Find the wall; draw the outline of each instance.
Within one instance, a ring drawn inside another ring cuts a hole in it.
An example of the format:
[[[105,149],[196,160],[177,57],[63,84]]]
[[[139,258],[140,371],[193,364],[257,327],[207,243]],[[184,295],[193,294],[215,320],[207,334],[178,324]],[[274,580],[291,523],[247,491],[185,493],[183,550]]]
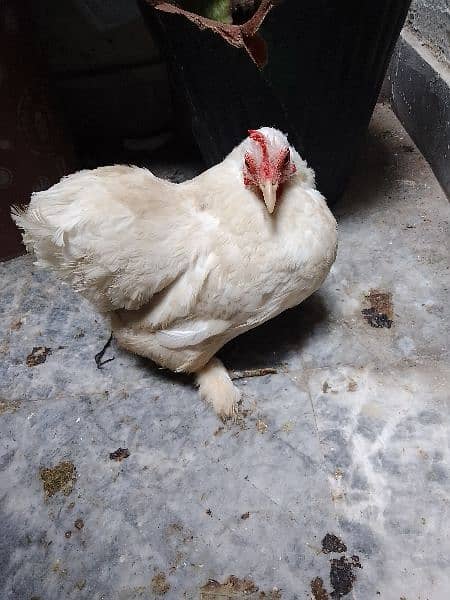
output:
[[[431,165],[445,192],[450,197],[450,27],[450,8],[448,0],[413,0],[406,24],[393,55],[384,91],[389,97],[395,111],[407,130]]]
[[[450,6],[448,0],[413,0],[407,20],[407,25],[410,30],[422,39],[437,56],[437,58],[450,60]]]

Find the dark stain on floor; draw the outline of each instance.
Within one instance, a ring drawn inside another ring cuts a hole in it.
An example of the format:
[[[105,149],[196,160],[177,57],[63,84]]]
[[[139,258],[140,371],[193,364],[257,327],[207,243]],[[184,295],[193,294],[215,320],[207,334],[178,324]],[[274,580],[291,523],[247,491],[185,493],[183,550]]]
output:
[[[0,415],[7,412],[16,412],[20,406],[20,402],[16,400],[12,401],[7,400],[3,398],[0,398]]]
[[[47,356],[52,354],[52,349],[45,347],[33,347],[32,351],[26,358],[26,365],[29,367],[33,367],[43,363],[46,361]]]
[[[165,595],[170,589],[170,583],[167,581],[165,573],[161,572],[155,575],[152,579],[152,591],[157,595]]]
[[[338,600],[343,596],[347,595],[353,588],[356,577],[354,573],[354,568],[362,568],[358,556],[352,556],[350,560],[343,556],[338,559],[331,559],[330,576],[330,582],[333,589],[331,593],[331,598],[334,600]]]
[[[327,591],[323,586],[323,581],[320,577],[316,577],[315,579],[311,581],[311,592],[314,600],[329,600],[329,596]]]
[[[62,461],[53,467],[47,468],[44,467],[39,469],[39,475],[42,481],[45,494],[47,498],[52,496],[58,492],[61,492],[65,495],[69,495],[73,488],[76,478],[76,469],[73,463],[68,461]]]
[[[341,553],[347,551],[347,547],[345,543],[339,538],[333,534],[327,533],[322,540],[322,551],[327,554],[332,552]]]
[[[377,328],[391,328],[393,321],[393,315],[392,294],[389,292],[383,292],[378,290],[372,289],[365,298],[369,306],[361,311],[361,313],[370,326]]]
[[[118,448],[117,450],[109,454],[109,458],[118,462],[120,462],[124,459],[129,457],[130,455],[129,450],[126,448]]]

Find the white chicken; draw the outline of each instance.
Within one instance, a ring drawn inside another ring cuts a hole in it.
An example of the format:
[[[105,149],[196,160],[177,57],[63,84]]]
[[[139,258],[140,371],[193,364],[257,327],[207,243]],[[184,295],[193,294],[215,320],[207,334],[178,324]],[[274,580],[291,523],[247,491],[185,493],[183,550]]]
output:
[[[81,171],[66,177],[48,190],[34,193],[27,209],[13,208],[12,217],[23,231],[24,244],[36,255],[36,265],[55,269],[103,313],[109,316],[114,336],[120,346],[174,371],[195,373],[201,395],[223,419],[234,415],[241,395],[215,353],[229,340],[259,325],[301,302],[320,287],[335,259],[337,243],[336,223],[322,195],[315,189],[314,174],[279,130],[265,127],[255,130],[220,163],[191,180],[178,184],[159,179],[146,169],[129,166],[113,166]]]

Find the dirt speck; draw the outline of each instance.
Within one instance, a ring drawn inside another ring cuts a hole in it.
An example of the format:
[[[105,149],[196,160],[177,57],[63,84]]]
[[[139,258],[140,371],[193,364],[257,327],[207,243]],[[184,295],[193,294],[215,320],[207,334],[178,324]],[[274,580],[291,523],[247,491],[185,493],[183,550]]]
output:
[[[358,386],[357,382],[352,379],[349,380],[347,387],[347,391],[351,392],[355,392],[358,388]]]
[[[274,589],[268,592],[261,591],[257,596],[258,600],[280,600],[282,599],[281,592],[279,589],[275,588]]]
[[[373,328],[391,328],[393,321],[393,315],[392,294],[389,292],[384,292],[372,289],[365,298],[369,306],[361,311],[364,318]]]
[[[66,531],[64,535],[65,537],[65,538],[69,539],[72,535],[72,531],[71,530],[67,530],[69,531]]]
[[[26,365],[29,367],[33,367],[43,363],[46,361],[47,356],[52,354],[51,348],[43,347],[33,347],[32,351],[26,358]]]
[[[128,458],[130,455],[129,450],[126,448],[118,448],[117,450],[109,454],[109,458],[118,462],[120,462],[124,459]]]
[[[256,422],[256,428],[259,433],[263,434],[267,431],[268,427],[266,423],[261,419],[258,419]]]
[[[42,481],[44,490],[46,497],[50,497],[58,492],[62,492],[65,495],[69,495],[73,488],[76,478],[76,469],[73,463],[68,461],[62,461],[53,467],[40,469],[39,474]]]
[[[79,518],[74,522],[74,527],[79,530],[83,529],[84,525],[84,523],[83,519]]]
[[[248,579],[241,579],[231,574],[223,584],[211,578],[200,590],[200,600],[239,600],[243,599],[262,600],[281,600],[282,596],[280,590],[275,587],[271,590],[267,591],[259,590],[258,586],[252,581]]]
[[[58,560],[51,566],[53,572],[61,577],[66,577],[67,575],[67,570],[63,568],[62,567],[61,562],[62,561]]]
[[[20,406],[20,402],[16,400],[12,401],[4,399],[5,398],[0,398],[0,415],[1,415],[7,412],[16,412]]]
[[[212,517],[212,510],[209,508],[205,511],[207,515]]]
[[[86,580],[84,579],[82,580],[80,580],[75,583],[75,588],[81,591],[83,590],[86,584]]]
[[[322,550],[325,554],[334,552],[337,553],[342,553],[347,551],[347,546],[340,538],[333,534],[327,533],[322,540]]]
[[[290,433],[293,429],[294,428],[294,424],[292,421],[288,421],[282,425],[282,431],[286,433]]]
[[[246,512],[241,515],[241,519],[244,520],[248,519],[250,516],[250,512]]]
[[[238,599],[258,592],[258,587],[250,580],[240,579],[232,575],[223,583],[219,583],[218,581],[210,579],[200,590],[200,600],[213,600]]]
[[[327,381],[324,381],[322,385],[322,392],[327,394],[331,387]]]
[[[170,589],[170,585],[166,578],[165,573],[160,572],[153,576],[151,582],[152,590],[155,594],[160,595],[165,595]]]
[[[21,319],[18,319],[11,323],[10,327],[10,331],[16,331],[22,328],[23,323]]]
[[[314,600],[329,600],[329,596],[327,591],[323,586],[323,581],[320,577],[316,577],[315,579],[311,581],[311,592],[313,596]]]

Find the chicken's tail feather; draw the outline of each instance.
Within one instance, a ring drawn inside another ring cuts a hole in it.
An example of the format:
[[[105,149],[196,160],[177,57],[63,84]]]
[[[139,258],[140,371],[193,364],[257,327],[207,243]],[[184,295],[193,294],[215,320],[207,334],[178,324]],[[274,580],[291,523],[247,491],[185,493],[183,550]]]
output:
[[[22,234],[23,240],[28,252],[33,252],[36,257],[36,262],[39,266],[54,267],[59,265],[64,259],[62,249],[64,245],[64,232],[62,229],[53,227],[42,215],[38,208],[25,207],[21,206],[13,206],[11,210],[11,216],[15,223],[23,232]]]
[[[224,366],[220,360],[216,358],[212,358],[196,375],[197,382],[202,399],[211,404],[219,416],[224,419],[232,417],[237,413],[237,403],[239,402],[241,395],[240,391],[235,387]]]

